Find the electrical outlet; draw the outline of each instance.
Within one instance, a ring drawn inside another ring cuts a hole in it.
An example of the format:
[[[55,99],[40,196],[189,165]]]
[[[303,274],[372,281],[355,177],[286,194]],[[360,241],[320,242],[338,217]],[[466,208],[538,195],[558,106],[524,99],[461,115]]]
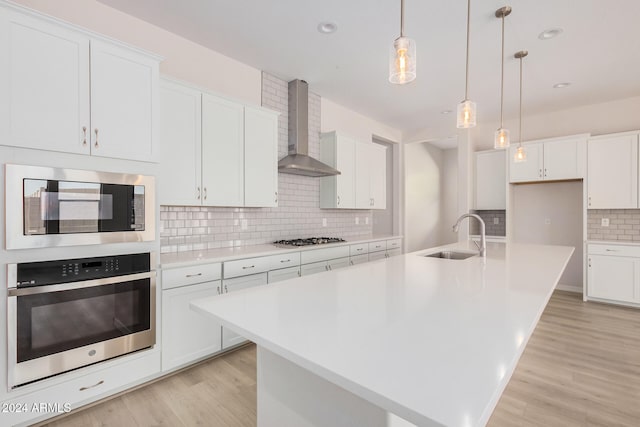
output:
[[[359,217],[355,217],[355,224],[358,225],[359,225]]]
[[[327,220],[326,218],[322,218],[322,226],[325,227],[327,226]]]
[[[549,218],[545,218],[545,225],[550,225],[551,223],[551,219]]]
[[[369,216],[365,217],[365,225],[368,225],[369,223],[369,217],[367,217]]]
[[[244,219],[242,219],[241,222],[241,229],[243,230],[247,230],[248,226],[248,220]]]
[[[604,227],[609,227],[610,223],[609,218],[602,218],[601,221],[601,226]]]
[[[493,218],[493,224],[495,225],[499,225],[499,218],[495,217],[497,218]]]

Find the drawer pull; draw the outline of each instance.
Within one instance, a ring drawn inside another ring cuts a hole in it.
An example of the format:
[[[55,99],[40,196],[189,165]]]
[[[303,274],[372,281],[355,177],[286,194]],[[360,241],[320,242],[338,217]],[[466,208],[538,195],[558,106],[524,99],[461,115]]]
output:
[[[291,260],[289,259],[285,259],[287,260],[280,260],[281,263],[291,262]]]
[[[356,251],[361,251],[364,249],[362,248],[357,248]]]
[[[256,265],[252,265],[250,266],[243,266],[242,269],[248,269],[256,267],[254,266]]]
[[[225,293],[228,293],[229,292],[228,289],[227,285],[224,285],[224,289]]]
[[[608,252],[618,252],[621,250],[607,249],[605,250]]]
[[[81,387],[79,390],[79,391],[83,391],[91,389],[101,385],[104,383],[104,380],[102,380],[97,383],[93,385],[85,387]]]
[[[188,278],[202,276],[202,275],[201,271],[200,273],[194,274],[187,274],[186,277]]]

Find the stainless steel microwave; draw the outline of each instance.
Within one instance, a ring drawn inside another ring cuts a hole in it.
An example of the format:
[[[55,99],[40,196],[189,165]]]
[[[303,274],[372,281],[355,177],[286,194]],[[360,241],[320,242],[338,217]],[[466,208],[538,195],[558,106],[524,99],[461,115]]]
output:
[[[155,193],[154,178],[149,176],[7,164],[5,168],[6,220],[6,249],[17,249],[148,241],[155,241]]]

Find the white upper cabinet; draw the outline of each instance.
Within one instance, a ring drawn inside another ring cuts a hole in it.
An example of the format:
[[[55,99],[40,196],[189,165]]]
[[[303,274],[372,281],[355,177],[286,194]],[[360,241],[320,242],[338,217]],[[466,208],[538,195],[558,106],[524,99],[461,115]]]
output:
[[[0,55],[4,60],[0,62],[0,144],[21,147],[79,154],[87,154],[133,160],[158,161],[154,142],[157,108],[158,58],[105,40],[65,24],[0,7]]]
[[[386,147],[373,143],[362,143],[336,132],[329,132],[321,134],[320,157],[321,161],[339,170],[341,175],[325,177],[321,177],[320,190],[320,208],[355,209],[386,209]]]
[[[90,111],[89,80],[89,40],[85,35],[36,18],[0,8],[0,106],[0,144],[31,148],[74,153],[89,154]]]
[[[258,207],[277,207],[278,176],[276,167],[278,160],[278,114],[274,112],[250,107],[244,107],[244,167],[245,171],[244,182],[244,205]]]
[[[201,179],[201,92],[166,80],[162,80],[160,86],[160,162],[164,167],[160,167],[159,174],[158,196],[160,204],[167,205],[201,205],[202,190]]]
[[[142,57],[138,54],[122,47],[98,41],[91,40],[91,119],[92,155],[146,161],[157,161],[158,154],[154,142],[157,109],[158,75],[158,61]]]
[[[588,209],[605,209],[638,208],[638,132],[632,132],[619,134],[598,136],[590,138],[588,144]]]
[[[160,100],[161,120],[160,150],[161,164],[159,175],[159,199],[161,205],[179,205],[277,207],[277,187],[278,113],[258,107],[251,107],[203,92],[199,89],[168,79],[162,79]]]
[[[476,185],[476,198],[475,209],[480,210],[502,210],[506,209],[506,162],[504,150],[490,150],[492,151],[475,152],[476,165],[475,169],[476,175],[475,183]]]
[[[336,132],[329,132],[321,134],[320,147],[320,161],[329,165],[341,172],[341,175],[329,176],[320,178],[320,208],[336,208],[351,209],[355,208],[355,196],[356,142],[351,138]]]
[[[518,147],[514,144],[509,151],[510,159],[510,182],[528,182],[546,180],[562,180],[581,179],[585,177],[586,157],[586,145],[587,135],[577,135],[573,136],[548,139],[523,143],[526,154],[526,161],[518,163],[513,158]]]
[[[244,110],[241,104],[233,102],[207,94],[203,94],[202,105],[202,133],[203,193],[202,197],[204,205],[227,206],[243,206],[244,202]]]

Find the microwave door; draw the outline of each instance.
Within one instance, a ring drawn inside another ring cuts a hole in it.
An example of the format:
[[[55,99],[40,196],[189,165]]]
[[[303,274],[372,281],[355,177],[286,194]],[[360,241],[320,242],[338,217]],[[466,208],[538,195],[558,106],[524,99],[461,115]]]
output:
[[[101,184],[98,229],[103,232],[127,231],[132,230],[132,225],[134,222],[134,216],[133,201],[134,195],[133,186],[112,184]]]

